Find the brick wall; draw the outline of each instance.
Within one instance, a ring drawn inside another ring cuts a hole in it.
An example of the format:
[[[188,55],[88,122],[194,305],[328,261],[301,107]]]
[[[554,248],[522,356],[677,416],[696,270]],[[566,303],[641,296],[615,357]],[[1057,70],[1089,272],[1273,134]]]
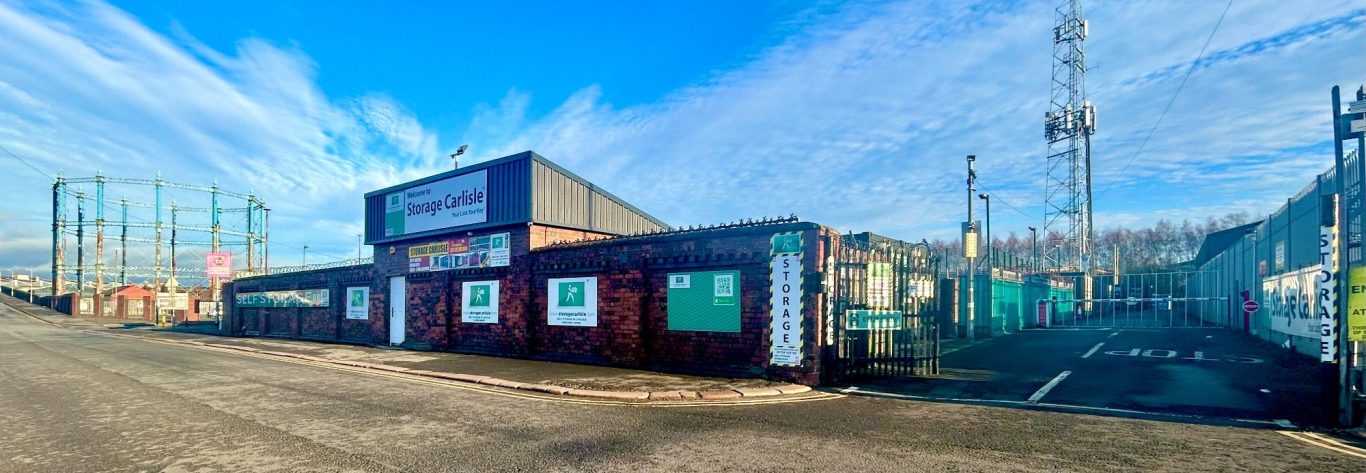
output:
[[[822,240],[832,231],[811,223],[789,223],[633,237],[531,248],[548,235],[563,235],[559,229],[533,226],[490,231],[512,233],[513,254],[510,267],[407,274],[407,247],[427,241],[398,244],[391,256],[386,247],[378,247],[375,265],[244,279],[224,287],[224,300],[230,303],[235,292],[331,287],[333,306],[319,309],[226,309],[236,334],[316,338],[374,344],[388,344],[389,276],[406,275],[405,345],[415,348],[476,353],[731,376],[756,376],[815,385],[820,381],[822,266],[828,251]],[[770,288],[770,239],[775,232],[802,232],[804,281],[802,289],[803,363],[796,368],[769,366]],[[741,273],[737,288],[741,319],[739,333],[668,330],[667,273],[732,270]],[[597,277],[598,321],[595,327],[550,326],[547,319],[548,280],[556,277]],[[461,322],[462,282],[499,280],[500,284],[498,324]],[[371,286],[370,320],[344,320],[344,288],[361,283]]]
[[[573,242],[583,240],[590,238],[599,238],[612,236],[607,234],[549,226],[537,224],[533,224],[529,229],[529,248],[534,249],[544,247],[554,243],[567,242]]]

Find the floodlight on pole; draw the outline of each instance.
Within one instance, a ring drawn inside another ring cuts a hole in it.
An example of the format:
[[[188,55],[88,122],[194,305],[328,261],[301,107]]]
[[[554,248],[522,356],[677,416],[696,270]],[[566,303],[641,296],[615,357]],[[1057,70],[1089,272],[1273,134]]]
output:
[[[450,155],[453,161],[453,169],[459,169],[459,162],[458,157],[464,154],[468,147],[468,144],[461,144],[456,151],[456,152]]]

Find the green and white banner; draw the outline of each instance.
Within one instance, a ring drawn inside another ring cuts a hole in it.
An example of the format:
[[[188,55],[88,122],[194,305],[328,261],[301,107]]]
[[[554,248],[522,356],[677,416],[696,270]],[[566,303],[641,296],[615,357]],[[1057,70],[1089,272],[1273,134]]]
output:
[[[238,293],[234,296],[237,308],[264,308],[329,307],[330,303],[329,299],[330,293],[328,289],[307,289],[303,290],[270,291]]]
[[[349,287],[346,289],[347,299],[345,317],[350,320],[363,320],[368,319],[369,299],[369,287]]]
[[[412,187],[385,195],[385,237],[390,237],[487,222],[487,171],[482,170]]]
[[[737,296],[740,273],[734,270],[668,274],[667,303],[667,330],[683,331],[681,330],[739,333],[741,326],[741,314]]]
[[[548,280],[547,309],[548,324],[554,326],[567,326],[596,327],[598,314],[597,283],[597,277],[582,277],[580,278],[553,278]]]
[[[771,307],[770,338],[770,364],[782,366],[800,366],[802,360],[803,336],[802,323],[803,303],[801,298],[802,276],[802,252],[800,232],[774,234],[771,240]]]
[[[489,281],[471,281],[462,283],[462,306],[461,321],[465,323],[478,323],[495,324],[499,322],[499,280]]]

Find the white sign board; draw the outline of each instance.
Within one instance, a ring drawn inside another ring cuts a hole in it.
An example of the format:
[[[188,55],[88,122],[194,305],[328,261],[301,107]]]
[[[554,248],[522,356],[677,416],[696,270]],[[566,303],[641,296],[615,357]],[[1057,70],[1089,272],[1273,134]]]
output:
[[[690,280],[691,275],[687,274],[671,274],[669,277],[669,289],[687,289],[691,287]]]
[[[487,218],[487,170],[456,176],[433,182],[412,187],[385,195],[385,237],[389,237],[486,222]]]
[[[1321,338],[1321,362],[1333,362],[1337,358],[1339,330],[1338,289],[1336,247],[1337,237],[1335,226],[1321,226],[1319,247],[1320,251],[1320,269],[1318,276],[1317,310],[1319,322],[1319,334]]]
[[[348,287],[346,290],[346,307],[345,318],[351,320],[364,320],[369,318],[369,287]]]
[[[496,324],[499,320],[499,280],[489,281],[468,281],[462,283],[461,323],[479,323]]]
[[[1264,298],[1263,305],[1270,315],[1270,325],[1273,330],[1291,335],[1317,339],[1320,337],[1318,307],[1316,303],[1317,297],[1317,281],[1321,268],[1317,265],[1312,267],[1265,278],[1262,282]]]
[[[802,305],[802,254],[800,233],[775,234],[772,239],[771,262],[770,364],[781,366],[800,366],[802,359],[803,336],[802,325],[803,318]]]
[[[553,278],[548,280],[547,309],[547,316],[548,324],[554,326],[567,326],[596,327],[598,311],[597,306],[597,277],[583,277],[581,278]]]
[[[164,292],[157,295],[157,303],[159,308],[163,310],[189,310],[189,298],[187,293],[166,293]]]

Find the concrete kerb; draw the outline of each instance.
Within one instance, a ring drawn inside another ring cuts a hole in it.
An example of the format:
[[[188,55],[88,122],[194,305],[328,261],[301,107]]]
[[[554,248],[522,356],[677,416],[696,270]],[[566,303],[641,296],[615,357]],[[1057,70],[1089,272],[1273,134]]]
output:
[[[412,369],[403,367],[349,360],[339,360],[302,354],[260,349],[235,345],[158,338],[155,341],[194,347],[226,350],[304,360],[312,362],[399,373],[476,384],[562,396],[637,402],[725,401],[739,399],[772,398],[776,400],[785,396],[807,393],[813,390],[808,386],[791,384],[760,388],[742,388],[704,391],[699,392],[682,390],[650,391],[611,391],[587,389],[576,389],[554,385],[513,381],[488,376]],[[103,332],[99,334],[125,338],[147,339],[146,336]]]

